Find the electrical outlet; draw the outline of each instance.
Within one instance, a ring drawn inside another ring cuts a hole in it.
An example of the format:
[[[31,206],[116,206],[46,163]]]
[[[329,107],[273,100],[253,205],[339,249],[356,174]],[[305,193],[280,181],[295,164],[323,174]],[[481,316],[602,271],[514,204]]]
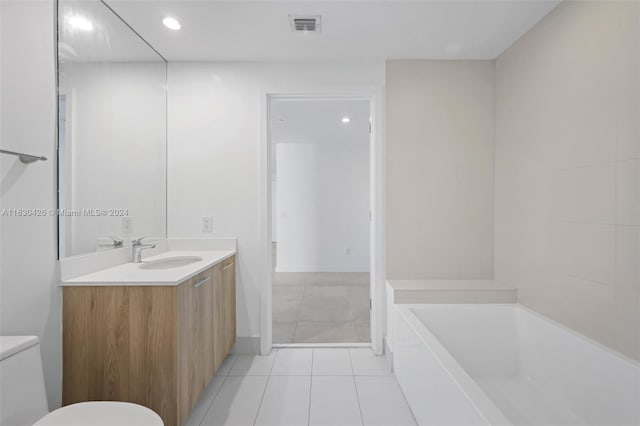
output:
[[[211,233],[212,231],[213,224],[212,223],[212,217],[210,216],[203,216],[202,219],[202,232],[205,233]]]
[[[122,233],[126,234],[130,234],[133,233],[133,218],[131,217],[122,217],[122,223],[121,221],[122,229]]]

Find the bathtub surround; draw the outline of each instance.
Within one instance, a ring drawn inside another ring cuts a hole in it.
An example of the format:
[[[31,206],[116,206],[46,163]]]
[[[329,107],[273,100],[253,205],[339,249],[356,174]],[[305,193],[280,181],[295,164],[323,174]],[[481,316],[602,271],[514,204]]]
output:
[[[493,280],[389,280],[386,285],[391,289],[392,304],[464,304],[487,303],[517,303],[517,290],[507,284]]]
[[[22,208],[52,209],[56,207],[55,172],[55,119],[56,115],[55,92],[54,0],[36,1],[0,1],[0,129],[1,148],[45,155],[49,160],[26,165],[13,156],[0,156],[1,187],[0,192],[0,205],[1,209]],[[54,216],[34,217],[20,217],[2,216],[0,220],[1,246],[0,283],[0,335],[37,335],[40,339],[44,373],[49,409],[58,408],[61,398],[61,292],[56,286],[56,220]]]
[[[495,205],[496,247],[495,265],[496,279],[518,286],[520,303],[640,361],[640,139],[640,43],[639,24],[640,4],[636,2],[567,2],[561,4],[496,60],[496,201]]]
[[[417,60],[413,61],[386,61],[386,235],[387,279],[437,278],[442,279],[493,279],[493,98],[493,61],[450,61]]]

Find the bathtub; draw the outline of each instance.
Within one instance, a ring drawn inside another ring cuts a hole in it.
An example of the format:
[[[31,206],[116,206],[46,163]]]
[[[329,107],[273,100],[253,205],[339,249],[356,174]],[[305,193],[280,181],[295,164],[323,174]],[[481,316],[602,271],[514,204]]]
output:
[[[640,364],[623,357],[615,352],[517,304],[455,304],[435,304],[431,305],[394,305],[393,371],[420,425],[640,425]]]

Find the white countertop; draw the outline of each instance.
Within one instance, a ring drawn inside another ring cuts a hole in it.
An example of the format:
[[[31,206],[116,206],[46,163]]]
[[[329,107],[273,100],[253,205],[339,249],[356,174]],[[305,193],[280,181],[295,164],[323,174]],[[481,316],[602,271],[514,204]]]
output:
[[[179,251],[173,250],[144,259],[142,263],[127,263],[60,282],[61,286],[123,286],[176,285],[192,277],[214,265],[234,255],[236,250],[192,251]],[[167,269],[141,269],[140,265],[144,263],[174,256],[199,256],[202,260],[183,266]]]
[[[0,360],[3,360],[14,354],[37,344],[38,344],[38,338],[35,336],[0,336]]]

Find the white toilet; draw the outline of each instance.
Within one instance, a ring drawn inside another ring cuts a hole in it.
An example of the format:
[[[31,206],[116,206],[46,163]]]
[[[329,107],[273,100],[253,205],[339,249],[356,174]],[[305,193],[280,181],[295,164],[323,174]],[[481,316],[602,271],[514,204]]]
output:
[[[0,426],[113,426],[117,425],[128,426],[164,426],[161,418],[150,409],[133,403],[104,401],[86,402],[69,405],[48,413],[38,338],[34,336],[1,336],[0,341]]]

